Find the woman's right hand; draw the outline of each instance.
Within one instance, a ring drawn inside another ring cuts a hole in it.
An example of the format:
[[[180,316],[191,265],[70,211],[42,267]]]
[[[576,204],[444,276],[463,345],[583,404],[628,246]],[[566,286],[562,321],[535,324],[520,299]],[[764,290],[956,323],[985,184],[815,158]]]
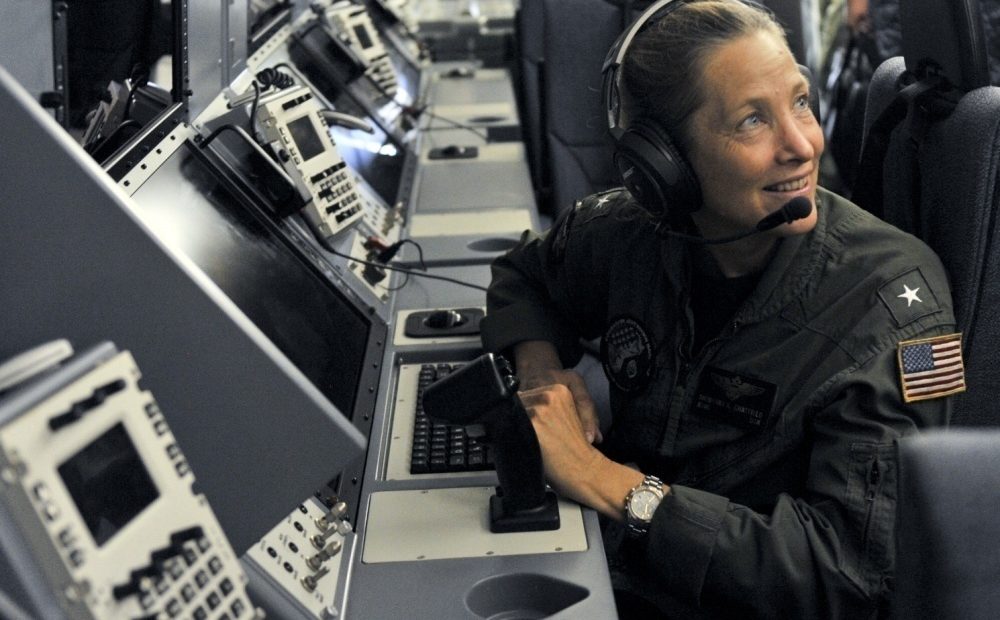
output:
[[[581,375],[575,371],[562,368],[555,346],[546,341],[525,341],[514,346],[514,353],[520,384],[519,390],[525,391],[556,384],[563,385],[569,389],[573,397],[578,416],[587,441],[592,444],[600,443],[603,439],[599,426],[599,420],[594,402]]]

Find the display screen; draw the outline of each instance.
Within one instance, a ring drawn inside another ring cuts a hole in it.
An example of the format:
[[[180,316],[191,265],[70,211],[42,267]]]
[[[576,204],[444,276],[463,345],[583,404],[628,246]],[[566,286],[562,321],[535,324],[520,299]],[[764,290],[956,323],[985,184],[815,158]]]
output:
[[[337,145],[338,152],[347,165],[376,191],[386,204],[391,205],[403,197],[398,196],[406,157],[405,152],[396,148],[379,126],[373,125],[373,133],[337,127],[332,127],[332,134]]]
[[[188,256],[345,416],[353,417],[357,387],[364,364],[371,322],[281,237],[281,233],[266,225],[223,185],[208,166],[183,147],[173,154],[133,196],[143,218],[161,240]]]
[[[58,472],[98,546],[102,546],[158,497],[159,493],[135,447],[122,423],[119,423],[57,468]]]
[[[353,29],[363,49],[370,49],[373,45],[373,41],[364,25],[355,25]]]
[[[288,123],[288,128],[297,147],[303,161],[307,161],[318,155],[324,151],[324,146],[319,136],[316,132],[309,115],[306,115]]]

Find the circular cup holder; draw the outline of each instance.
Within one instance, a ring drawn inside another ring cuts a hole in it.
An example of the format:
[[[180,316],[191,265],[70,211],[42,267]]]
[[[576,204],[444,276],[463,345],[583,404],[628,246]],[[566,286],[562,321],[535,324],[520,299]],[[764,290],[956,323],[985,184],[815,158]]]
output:
[[[482,116],[478,116],[467,119],[467,122],[477,124],[490,124],[502,122],[508,120],[507,116],[487,115]]]
[[[472,241],[467,244],[468,248],[474,251],[483,252],[504,252],[511,249],[518,243],[517,239],[506,238],[502,237],[491,237],[489,238],[483,238]]]
[[[559,612],[585,599],[590,593],[582,587],[549,576],[537,574],[507,574],[486,578],[474,585],[466,595],[465,602],[470,611],[485,620],[534,620],[547,617]]]

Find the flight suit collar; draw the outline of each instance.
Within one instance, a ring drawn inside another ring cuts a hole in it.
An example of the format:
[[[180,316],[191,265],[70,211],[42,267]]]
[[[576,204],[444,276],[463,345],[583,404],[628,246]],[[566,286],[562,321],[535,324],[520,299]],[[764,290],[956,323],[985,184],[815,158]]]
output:
[[[809,233],[784,238],[766,267],[756,288],[738,312],[735,320],[742,324],[761,321],[777,314],[788,304],[802,296],[822,266],[822,249],[827,237],[827,209],[823,206],[828,202],[826,190],[819,188],[816,199],[818,216],[816,225]],[[669,282],[675,291],[689,290],[689,275],[692,262],[692,253],[688,243],[680,241],[672,241],[661,244],[661,259]]]

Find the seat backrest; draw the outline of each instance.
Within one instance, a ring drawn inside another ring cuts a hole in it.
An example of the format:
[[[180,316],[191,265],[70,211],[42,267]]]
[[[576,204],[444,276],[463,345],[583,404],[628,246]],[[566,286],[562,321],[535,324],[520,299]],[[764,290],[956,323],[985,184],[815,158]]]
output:
[[[519,5],[515,19],[517,58],[515,68],[517,72],[515,84],[523,137],[525,144],[532,183],[536,191],[536,202],[546,211],[545,198],[541,189],[548,187],[548,172],[544,164],[546,151],[543,144],[541,89],[540,74],[544,60],[544,37],[543,4],[541,0],[523,0]]]
[[[521,86],[522,125],[541,211],[554,216],[571,206],[576,199],[618,184],[611,160],[612,149],[601,101],[601,69],[605,54],[623,28],[650,0],[522,0],[520,7],[517,38],[522,75]]]
[[[950,277],[958,327],[962,332],[968,391],[955,398],[954,425],[1000,425],[1000,366],[994,362],[1000,341],[1000,324],[990,313],[1000,299],[1000,250],[997,211],[1000,204],[1000,88],[989,86],[984,47],[974,50],[968,47],[969,31],[978,23],[978,8],[947,0],[910,0],[904,13],[903,44],[906,57],[890,59],[878,68],[870,86],[865,121],[865,153],[878,138],[872,129],[882,114],[896,104],[905,109],[898,95],[901,84],[944,78],[954,87],[940,102],[946,111],[940,115],[925,115],[918,110],[924,105],[911,106],[889,135],[882,167],[882,203],[866,202],[862,188],[855,187],[854,197],[863,205],[896,226],[921,238],[938,253]],[[937,70],[921,73],[930,60],[937,64]],[[919,39],[919,43],[907,44],[910,38]]]
[[[897,556],[894,616],[900,619],[925,618],[965,620],[996,617],[1000,604],[1000,524],[996,514],[1000,501],[1000,430],[963,430],[929,432],[900,441],[896,538]]]

